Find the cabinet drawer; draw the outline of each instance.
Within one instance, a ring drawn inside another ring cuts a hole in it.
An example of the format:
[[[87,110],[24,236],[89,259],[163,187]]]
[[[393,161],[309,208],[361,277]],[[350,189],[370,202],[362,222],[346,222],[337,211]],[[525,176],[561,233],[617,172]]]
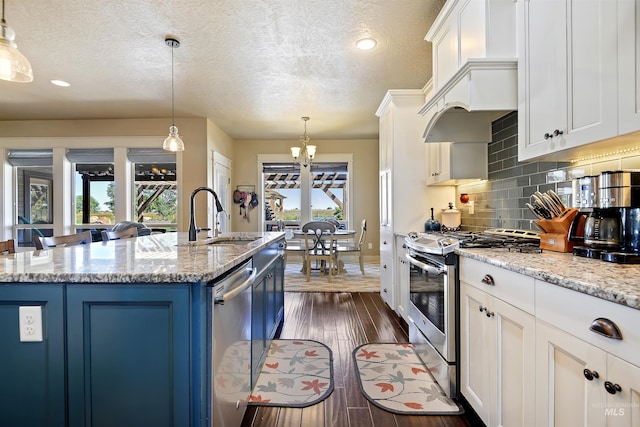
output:
[[[635,365],[640,366],[640,311],[635,309],[545,282],[537,279],[535,289],[536,317],[563,330],[608,352]],[[594,332],[589,329],[593,321],[598,318],[606,318],[615,323],[621,332],[622,340],[608,338]]]
[[[460,257],[460,280],[510,304],[515,306],[531,314],[534,314],[534,279],[530,277],[475,260],[464,257]],[[485,280],[488,275],[491,279]]]

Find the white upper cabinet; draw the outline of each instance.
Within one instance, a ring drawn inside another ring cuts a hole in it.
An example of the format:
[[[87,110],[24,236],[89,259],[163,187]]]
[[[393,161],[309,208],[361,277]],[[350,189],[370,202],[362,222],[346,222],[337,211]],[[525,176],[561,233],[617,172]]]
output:
[[[488,143],[491,139],[491,122],[497,118],[516,109],[518,105],[517,94],[516,3],[512,0],[448,0],[424,39],[432,43],[433,67],[433,90],[420,111],[427,121],[423,136],[428,145],[442,143]],[[433,163],[426,180],[431,184],[446,182],[454,185],[455,176],[447,177],[448,160],[443,161],[438,153],[449,154],[447,146],[429,148],[428,162]],[[472,176],[466,174],[462,178],[486,179],[486,171]],[[465,157],[471,157],[475,155],[471,151],[451,160],[456,162]]]
[[[640,21],[640,0],[618,0],[618,32],[619,54],[618,82],[619,106],[619,134],[626,134],[640,129]]]
[[[518,94],[519,102],[519,161],[541,158],[566,150],[567,159],[579,151],[571,149],[618,135],[618,89],[617,11],[615,0],[520,0],[518,4],[519,40]],[[561,154],[555,158],[563,159]]]
[[[435,93],[441,89],[470,59],[485,58],[516,58],[516,32],[515,9],[513,0],[449,0],[443,7],[426,36],[425,40],[432,42],[433,80]]]
[[[427,185],[459,185],[474,180],[483,179],[487,179],[488,173],[488,143],[473,142],[469,143],[461,142],[444,142],[440,143],[427,143],[427,174],[426,179]]]

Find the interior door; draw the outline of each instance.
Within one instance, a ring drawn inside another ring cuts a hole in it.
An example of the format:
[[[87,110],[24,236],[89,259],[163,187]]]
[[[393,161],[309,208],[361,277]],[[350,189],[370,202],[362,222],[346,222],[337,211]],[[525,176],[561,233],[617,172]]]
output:
[[[231,199],[231,160],[230,160],[218,152],[213,152],[213,162],[214,190],[218,196],[222,205],[225,210],[224,214],[217,214],[217,218],[220,222],[219,228],[222,233],[230,231],[230,215],[229,213],[233,205]]]

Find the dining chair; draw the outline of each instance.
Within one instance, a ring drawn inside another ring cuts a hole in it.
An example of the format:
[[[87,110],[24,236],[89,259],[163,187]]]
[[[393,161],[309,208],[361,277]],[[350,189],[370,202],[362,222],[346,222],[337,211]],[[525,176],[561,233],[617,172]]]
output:
[[[334,218],[324,218],[321,220],[332,224],[337,228],[335,229],[339,229],[341,225],[339,221]]]
[[[359,237],[357,242],[338,242],[336,248],[336,257],[339,262],[340,255],[346,253],[357,253],[359,257],[360,268],[363,275],[365,274],[364,265],[364,257],[362,249],[366,238],[366,219],[362,219],[361,228]]]
[[[15,253],[15,243],[13,239],[10,239],[6,241],[0,241],[0,253],[4,253],[5,252],[9,254]]]
[[[307,277],[307,281],[310,281],[310,275],[312,262],[314,261],[320,265],[320,270],[323,274],[327,274],[329,282],[331,282],[331,276],[337,274],[337,266],[335,254],[336,239],[334,234],[336,230],[335,225],[325,221],[314,221],[304,224],[302,228],[305,252],[305,266]]]
[[[33,242],[37,250],[48,249],[52,247],[65,246],[70,246],[80,244],[90,244],[92,241],[91,231],[86,231],[84,232],[67,235],[63,235],[48,237],[42,237],[35,235],[33,237]]]
[[[112,240],[117,240],[121,239],[138,237],[138,232],[137,228],[133,227],[128,229],[118,231],[104,230],[103,229],[101,233],[103,241],[104,242]]]

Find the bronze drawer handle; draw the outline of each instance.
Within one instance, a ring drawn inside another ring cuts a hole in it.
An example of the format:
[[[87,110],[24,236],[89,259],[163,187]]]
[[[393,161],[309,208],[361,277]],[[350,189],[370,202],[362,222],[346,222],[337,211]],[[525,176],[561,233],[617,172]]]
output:
[[[611,339],[622,340],[623,338],[621,333],[619,329],[615,323],[609,319],[605,318],[596,318],[592,323],[589,328],[592,331],[606,337]]]
[[[481,282],[487,285],[494,286],[495,284],[495,282],[492,276],[486,273],[481,281]]]

